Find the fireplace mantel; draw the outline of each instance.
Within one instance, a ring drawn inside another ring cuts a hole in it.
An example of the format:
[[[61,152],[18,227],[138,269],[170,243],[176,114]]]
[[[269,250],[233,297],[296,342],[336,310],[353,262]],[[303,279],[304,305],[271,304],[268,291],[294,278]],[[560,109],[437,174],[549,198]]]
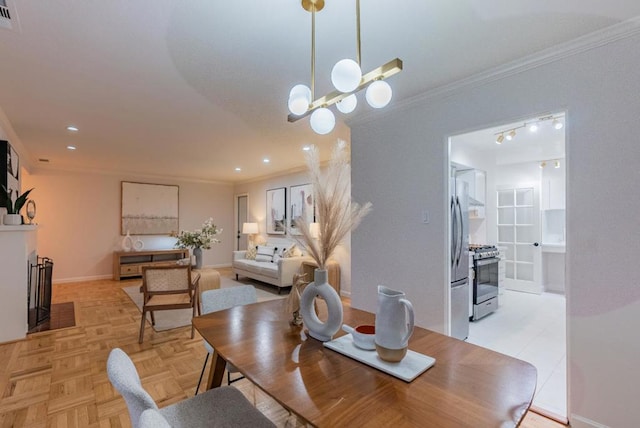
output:
[[[27,305],[28,283],[30,264],[37,264],[37,225],[23,225],[21,226],[0,226],[0,327],[0,343],[21,339],[25,338],[28,330],[28,310]]]

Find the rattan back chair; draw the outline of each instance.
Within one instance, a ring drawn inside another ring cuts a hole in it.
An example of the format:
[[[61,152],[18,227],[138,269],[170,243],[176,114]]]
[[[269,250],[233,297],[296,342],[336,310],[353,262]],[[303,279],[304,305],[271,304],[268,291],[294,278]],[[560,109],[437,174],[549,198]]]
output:
[[[162,310],[192,309],[194,317],[201,312],[198,302],[198,288],[199,274],[192,275],[191,266],[167,265],[165,266],[143,266],[142,271],[143,280],[142,287],[143,297],[142,316],[139,337],[139,343],[143,342],[144,332],[147,312],[150,312],[152,325],[155,325],[154,312]],[[192,324],[191,331],[191,338],[194,338],[194,329]]]

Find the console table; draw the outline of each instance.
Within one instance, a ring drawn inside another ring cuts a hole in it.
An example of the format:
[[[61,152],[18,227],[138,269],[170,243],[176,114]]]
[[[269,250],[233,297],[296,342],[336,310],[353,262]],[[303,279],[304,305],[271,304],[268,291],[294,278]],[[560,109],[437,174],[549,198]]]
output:
[[[113,253],[113,280],[119,280],[131,277],[142,276],[142,266],[159,265],[170,263],[174,263],[178,260],[189,257],[189,249],[171,249],[168,250],[132,251],[127,252],[123,251],[117,251]]]

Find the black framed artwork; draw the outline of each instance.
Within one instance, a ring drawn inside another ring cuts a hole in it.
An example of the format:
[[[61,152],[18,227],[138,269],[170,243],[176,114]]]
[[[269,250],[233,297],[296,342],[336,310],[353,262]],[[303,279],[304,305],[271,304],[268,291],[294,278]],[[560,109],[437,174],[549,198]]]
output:
[[[18,154],[8,141],[0,140],[0,184],[4,186],[11,194],[12,201],[16,200],[20,193],[20,166]]]

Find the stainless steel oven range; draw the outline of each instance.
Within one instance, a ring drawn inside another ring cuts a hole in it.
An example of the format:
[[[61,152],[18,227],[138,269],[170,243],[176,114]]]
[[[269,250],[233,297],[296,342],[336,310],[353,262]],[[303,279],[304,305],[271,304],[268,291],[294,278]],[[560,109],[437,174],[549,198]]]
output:
[[[499,250],[494,246],[484,245],[486,246],[470,246],[470,251],[473,251],[473,262],[474,274],[472,298],[473,307],[471,320],[475,321],[497,310],[498,306],[498,297],[499,285],[498,281],[499,271]]]

